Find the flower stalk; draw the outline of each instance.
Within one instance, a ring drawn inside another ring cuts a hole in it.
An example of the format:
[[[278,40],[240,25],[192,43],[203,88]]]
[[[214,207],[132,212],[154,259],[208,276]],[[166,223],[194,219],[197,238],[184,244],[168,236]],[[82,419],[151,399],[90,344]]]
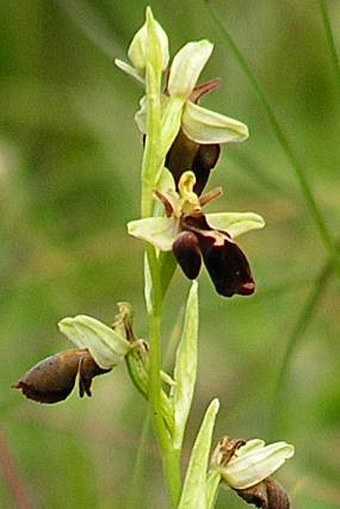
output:
[[[151,305],[148,310],[150,350],[149,355],[149,399],[152,411],[152,419],[154,428],[162,454],[166,481],[172,507],[176,507],[181,487],[179,458],[172,446],[169,433],[162,415],[161,380],[161,331],[163,300],[164,295],[161,290],[160,273],[160,264],[154,246],[147,245],[145,263],[147,263],[150,276],[150,289]],[[145,79],[148,117],[147,115],[147,129],[142,166],[142,179],[141,214],[143,218],[153,214],[153,190],[156,186],[162,170],[165,156],[160,149],[162,141],[161,134],[161,104],[162,60],[161,49],[156,33],[154,20],[151,9],[147,8],[146,15],[146,75]]]

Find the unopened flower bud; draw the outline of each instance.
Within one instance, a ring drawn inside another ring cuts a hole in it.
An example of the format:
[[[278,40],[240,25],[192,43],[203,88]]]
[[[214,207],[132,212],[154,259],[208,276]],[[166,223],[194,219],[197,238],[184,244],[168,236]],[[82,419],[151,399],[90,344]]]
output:
[[[144,71],[148,61],[148,50],[147,46],[150,41],[148,31],[148,21],[150,29],[154,31],[155,38],[153,42],[155,46],[150,48],[151,51],[158,52],[160,59],[161,70],[164,71],[168,64],[169,59],[168,38],[165,32],[159,23],[153,17],[151,9],[147,7],[147,17],[149,18],[134,36],[128,50],[128,55],[135,68],[139,71]]]

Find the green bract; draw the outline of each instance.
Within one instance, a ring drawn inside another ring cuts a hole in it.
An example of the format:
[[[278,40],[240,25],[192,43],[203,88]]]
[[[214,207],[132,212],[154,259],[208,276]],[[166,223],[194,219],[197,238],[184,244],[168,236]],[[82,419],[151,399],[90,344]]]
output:
[[[197,368],[197,351],[199,311],[198,310],[198,287],[197,282],[193,282],[187,302],[185,314],[185,319],[182,332],[181,340],[177,349],[174,376],[174,384],[171,391],[171,398],[173,402],[174,410],[175,429],[174,433],[173,442],[175,448],[181,450],[186,425],[193,397],[196,380]]]
[[[208,501],[206,485],[208,461],[213,431],[217,414],[219,409],[219,403],[218,399],[214,399],[207,409],[193,447],[188,466],[178,509],[206,509]]]

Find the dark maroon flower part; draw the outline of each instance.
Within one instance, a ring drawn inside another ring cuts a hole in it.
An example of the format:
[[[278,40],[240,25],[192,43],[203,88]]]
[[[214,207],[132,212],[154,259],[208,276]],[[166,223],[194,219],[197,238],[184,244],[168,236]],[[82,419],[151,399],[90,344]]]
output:
[[[233,241],[228,233],[224,231],[211,228],[207,222],[204,214],[200,212],[196,214],[184,214],[181,218],[180,225],[181,231],[174,242],[173,249],[174,254],[185,275],[190,279],[195,279],[198,275],[200,270],[202,258],[215,287],[216,291],[221,295],[229,298],[235,294],[246,295],[251,295],[255,290],[255,285],[247,258],[237,244]]]
[[[193,190],[197,195],[201,194],[209,178],[210,172],[215,166],[218,160],[220,152],[220,144],[199,144],[191,140],[180,130],[171,147],[166,157],[165,165],[173,175],[177,188],[179,180],[184,171],[191,170],[195,175],[196,179],[196,183]]]
[[[234,491],[247,503],[263,509],[290,509],[291,507],[290,501],[288,495],[279,483],[268,477],[256,485],[246,489]]]
[[[201,255],[198,238],[196,234],[192,232],[188,231],[182,231],[177,237],[174,243],[172,248],[176,258],[184,273],[190,280],[196,279],[200,271],[201,265]]]
[[[29,399],[48,404],[55,403],[66,399],[73,389],[75,384],[77,373],[79,376],[79,394],[82,398],[84,395],[91,396],[91,389],[92,379],[96,376],[110,371],[110,369],[104,370],[97,365],[90,353],[87,349],[72,349],[51,356],[41,361],[28,371],[21,380],[11,387],[21,389],[23,394]]]

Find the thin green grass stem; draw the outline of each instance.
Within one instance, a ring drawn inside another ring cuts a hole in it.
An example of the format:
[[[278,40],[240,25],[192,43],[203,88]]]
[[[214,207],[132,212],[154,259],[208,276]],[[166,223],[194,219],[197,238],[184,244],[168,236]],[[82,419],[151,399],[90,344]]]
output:
[[[148,410],[144,419],[138,447],[135,462],[131,483],[131,487],[128,491],[129,493],[126,505],[126,509],[139,509],[140,505],[140,499],[142,492],[143,481],[144,475],[145,458],[145,454],[146,446],[150,429],[151,421],[150,410]]]
[[[122,52],[123,48],[120,42],[118,42],[117,37],[114,39],[115,33],[108,24],[101,19],[95,9],[87,2],[76,0],[54,0],[56,4],[63,10],[84,34],[91,43],[105,55],[108,59],[112,61],[114,56]]]
[[[303,308],[298,318],[295,326],[288,340],[286,349],[278,375],[273,397],[274,407],[272,413],[272,432],[274,433],[280,420],[280,413],[284,407],[283,403],[290,366],[296,349],[313,317],[322,295],[333,272],[332,262],[328,262],[321,271],[315,282]]]
[[[340,88],[340,64],[339,59],[336,48],[334,39],[330,20],[328,12],[327,4],[327,0],[319,0],[319,6],[323,23],[328,45],[329,47],[332,62],[337,82],[338,87]]]
[[[334,241],[325,223],[318,205],[315,199],[308,181],[304,173],[303,167],[295,153],[286,135],[280,125],[273,110],[262,89],[254,73],[247,60],[214,10],[208,2],[207,4],[216,23],[220,28],[225,41],[228,44],[248,79],[253,89],[261,103],[272,127],[274,133],[281,147],[294,170],[297,179],[299,183],[307,206],[318,230],[323,243],[331,258],[336,273],[340,278],[340,263],[339,254]]]

